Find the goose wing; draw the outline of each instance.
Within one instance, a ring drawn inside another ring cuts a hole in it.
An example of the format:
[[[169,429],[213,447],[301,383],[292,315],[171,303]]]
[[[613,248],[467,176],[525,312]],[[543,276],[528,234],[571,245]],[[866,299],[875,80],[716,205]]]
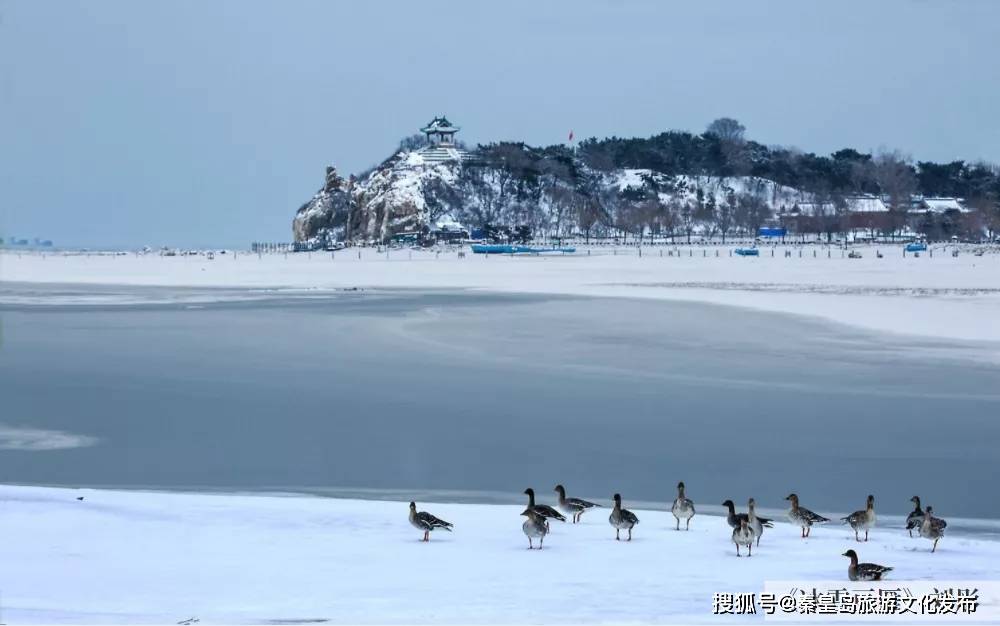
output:
[[[454,525],[439,518],[438,518],[431,514],[426,512],[417,512],[417,518],[423,526],[424,524],[428,529],[441,528],[450,531]]]
[[[844,523],[848,524],[853,527],[859,526],[865,518],[866,514],[866,511],[860,510],[854,512],[848,516],[840,518]]]
[[[922,523],[924,515],[922,511],[915,510],[909,514],[906,520],[906,530],[912,530],[919,527]]]
[[[857,567],[858,576],[863,580],[880,580],[887,573],[894,568],[870,563],[859,563]]]
[[[548,518],[553,518],[564,522],[566,518],[552,507],[548,505],[541,504],[536,506],[535,504],[534,511],[543,517]]]
[[[636,515],[629,510],[625,509],[621,509],[621,519],[633,525],[638,524],[639,520]]]
[[[800,515],[806,520],[810,523],[817,524],[825,523],[830,521],[829,519],[815,513],[808,509],[799,506]]]
[[[576,507],[582,509],[586,509],[594,507],[600,507],[600,505],[592,502],[577,498],[567,498],[566,501],[570,506]]]

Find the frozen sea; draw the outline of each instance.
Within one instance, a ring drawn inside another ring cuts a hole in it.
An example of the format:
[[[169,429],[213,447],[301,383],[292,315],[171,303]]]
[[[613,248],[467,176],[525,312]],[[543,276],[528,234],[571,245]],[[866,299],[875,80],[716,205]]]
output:
[[[842,514],[863,507],[866,494],[875,493],[880,515],[905,515],[915,493],[945,518],[1000,518],[1000,502],[993,498],[1000,436],[1000,368],[991,357],[997,345],[870,332],[811,318],[701,303],[451,291],[293,291],[36,285],[5,283],[0,290],[0,475],[5,483],[226,491],[290,491],[354,497],[472,502],[517,502],[528,485],[546,499],[559,481],[573,494],[604,501],[616,490],[630,501],[665,505],[679,479],[697,501],[711,504],[753,496],[766,508],[783,508],[785,495],[794,490],[811,509]],[[888,301],[885,315],[906,316],[904,301]]]

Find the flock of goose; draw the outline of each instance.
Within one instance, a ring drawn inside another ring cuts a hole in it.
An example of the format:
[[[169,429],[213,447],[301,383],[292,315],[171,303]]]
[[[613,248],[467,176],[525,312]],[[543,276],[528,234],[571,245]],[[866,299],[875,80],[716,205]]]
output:
[[[524,492],[528,497],[527,508],[520,514],[526,518],[521,527],[529,542],[529,549],[534,549],[534,539],[538,540],[538,549],[542,550],[544,538],[549,533],[549,519],[565,522],[568,515],[574,524],[579,522],[584,513],[601,505],[583,499],[567,497],[565,487],[560,484],[553,489],[558,495],[557,508],[544,504],[536,504],[534,490],[528,487]],[[752,555],[752,546],[759,545],[764,528],[773,528],[772,520],[758,516],[755,509],[755,499],[749,498],[747,513],[737,513],[732,499],[722,503],[727,510],[727,521],[732,530],[731,538],[736,547],[737,557],[742,556],[740,547],[746,547],[748,557]],[[933,541],[931,552],[936,551],[937,544],[943,534],[948,522],[933,516],[932,506],[922,509],[919,497],[915,496],[911,498],[915,508],[906,519],[906,528],[912,538],[915,529],[919,536]],[[813,525],[826,523],[830,520],[800,505],[798,494],[792,493],[785,498],[791,505],[786,515],[791,523],[800,527],[802,539],[809,537]],[[848,549],[842,556],[850,558],[848,576],[851,581],[877,581],[894,568],[870,563],[859,563],[857,552]],[[613,507],[609,516],[609,523],[615,530],[615,540],[621,540],[621,531],[627,531],[626,541],[631,541],[632,529],[640,522],[636,514],[622,507],[621,495],[616,493],[613,497]],[[861,542],[860,533],[864,531],[864,542],[868,542],[869,532],[876,524],[873,495],[868,495],[865,509],[856,511],[840,520],[854,529],[856,541]],[[422,541],[429,541],[430,533],[435,530],[452,531],[452,524],[424,511],[417,511],[415,502],[410,502],[409,522],[424,534]],[[676,520],[675,529],[679,531],[682,520],[687,531],[695,514],[694,502],[685,496],[685,485],[681,481],[677,486],[678,494],[672,504],[671,511]]]

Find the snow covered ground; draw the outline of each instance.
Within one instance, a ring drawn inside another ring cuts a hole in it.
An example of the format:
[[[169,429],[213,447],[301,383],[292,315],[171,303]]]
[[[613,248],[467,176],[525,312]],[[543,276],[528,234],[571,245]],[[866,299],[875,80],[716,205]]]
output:
[[[956,534],[944,537],[934,555],[927,540],[909,538],[897,521],[876,527],[868,544],[856,544],[846,526],[816,527],[810,539],[800,540],[798,529],[782,522],[766,532],[754,557],[737,559],[724,518],[699,514],[688,532],[675,532],[669,512],[634,509],[641,520],[631,543],[616,542],[605,509],[585,515],[581,525],[555,523],[542,551],[529,551],[521,527],[521,506],[470,504],[419,504],[423,508],[455,524],[455,533],[435,533],[427,545],[407,522],[407,503],[273,495],[222,495],[2,486],[0,490],[0,623],[175,623],[193,617],[204,623],[306,623],[317,619],[340,623],[543,623],[747,621],[741,617],[711,615],[714,592],[761,592],[768,580],[846,580],[848,560],[840,555],[849,547],[858,550],[862,560],[894,567],[892,580],[1000,580],[1000,543]]]
[[[635,248],[613,251],[603,248],[570,256],[513,257],[472,255],[461,258],[454,252],[396,250],[379,254],[373,249],[352,249],[329,253],[255,255],[247,253],[217,255],[213,261],[201,256],[184,257],[35,254],[0,253],[0,278],[4,281],[80,284],[143,285],[317,290],[351,288],[452,288],[520,292],[689,300],[814,316],[867,329],[973,341],[1000,341],[1000,255],[993,251],[977,258],[968,247],[956,258],[940,248],[932,255],[903,257],[902,246],[878,246],[885,258],[876,258],[875,247],[861,248],[862,259],[841,258],[841,250],[815,247],[788,247],[793,257],[784,257],[785,248],[763,249],[761,258],[729,257],[728,248],[679,246],[680,256],[669,256],[669,248],[645,248],[640,258]],[[78,301],[94,301],[85,294],[77,294]],[[221,292],[218,297],[238,297]]]

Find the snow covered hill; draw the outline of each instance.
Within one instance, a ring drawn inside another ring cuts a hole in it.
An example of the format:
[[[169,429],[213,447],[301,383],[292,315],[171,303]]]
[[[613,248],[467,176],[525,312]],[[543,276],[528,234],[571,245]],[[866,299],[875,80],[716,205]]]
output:
[[[642,201],[657,201],[690,221],[699,220],[698,211],[714,211],[716,206],[737,206],[739,198],[756,198],[768,215],[790,210],[799,202],[810,198],[804,192],[758,177],[671,176],[642,169],[593,170],[569,153],[555,158],[525,146],[505,144],[482,156],[442,162],[425,160],[420,151],[400,151],[367,174],[345,180],[329,167],[324,187],[298,209],[292,225],[296,242],[316,242],[354,240],[382,242],[399,233],[439,230],[443,227],[465,228],[478,227],[488,223],[499,226],[529,226],[535,234],[564,235],[585,231],[590,226],[653,230],[677,226],[662,224],[665,213],[643,214]]]
[[[0,621],[10,623],[176,623],[195,617],[202,623],[509,623],[680,622],[733,620],[711,614],[714,592],[760,592],[768,580],[847,580],[846,548],[855,548],[863,560],[894,567],[892,580],[1000,580],[1000,543],[951,532],[931,555],[929,541],[908,537],[898,518],[882,518],[867,544],[857,544],[846,526],[816,527],[810,539],[800,540],[798,529],[782,522],[766,532],[752,558],[737,558],[724,518],[699,513],[688,532],[676,532],[668,512],[634,508],[640,520],[632,542],[616,542],[605,509],[586,514],[579,525],[555,523],[542,551],[529,551],[521,527],[523,506],[418,503],[420,507],[455,524],[455,533],[435,533],[426,545],[407,521],[407,503],[292,496],[188,494],[0,486]]]

